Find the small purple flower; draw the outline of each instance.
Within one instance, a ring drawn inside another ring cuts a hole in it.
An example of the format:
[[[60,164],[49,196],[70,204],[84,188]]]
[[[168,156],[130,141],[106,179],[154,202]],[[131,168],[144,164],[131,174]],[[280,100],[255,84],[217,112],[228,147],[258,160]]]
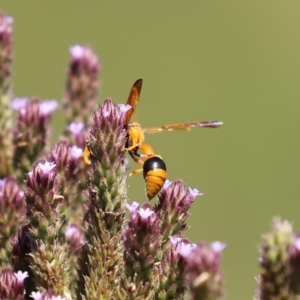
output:
[[[73,122],[68,125],[68,130],[76,136],[82,132],[84,128],[84,123],[80,122]]]
[[[74,250],[76,250],[85,243],[84,234],[83,234],[78,226],[74,224],[70,225],[69,225],[66,230],[65,235],[66,240],[72,248]]]
[[[191,243],[185,239],[173,237],[170,237],[170,240],[172,244],[180,255],[184,257],[189,257],[187,256],[192,255],[192,253],[196,247],[197,246],[195,243]]]
[[[71,154],[73,159],[75,159],[75,160],[80,158],[82,157],[83,151],[82,149],[74,145],[75,146],[71,146],[70,149]]]
[[[54,188],[57,174],[56,164],[55,163],[43,160],[40,160],[34,164],[32,171],[28,172],[26,179],[26,183],[27,187],[28,188],[33,192],[42,197],[42,195],[46,195],[48,192]],[[27,198],[26,202],[27,200],[28,202],[28,196]]]
[[[4,18],[7,24],[8,24],[12,25],[14,22],[14,18],[10,16],[5,16]]]
[[[166,193],[168,189],[172,183],[172,180],[171,182],[168,178],[164,183],[164,184],[161,190],[162,193]]]
[[[84,47],[80,45],[74,45],[69,48],[69,51],[71,55],[74,59],[79,59],[83,57],[84,53]]]
[[[128,209],[130,213],[136,213],[138,206],[139,208],[139,203],[137,202],[133,202],[131,205],[127,203],[126,205],[125,205],[127,209]]]
[[[65,300],[67,299],[63,297],[59,295],[60,296],[52,296],[51,300]]]
[[[36,166],[35,171],[44,176],[50,175],[49,174],[56,166],[57,165],[53,162],[45,161],[41,161],[43,162],[39,162]],[[33,171],[29,171],[31,172],[28,172],[28,176],[31,177],[33,176]]]
[[[25,108],[29,100],[27,99],[29,98],[22,97],[24,98],[16,97],[18,98],[14,98],[11,103],[11,107],[15,110],[20,111],[20,110]]]
[[[6,181],[6,178],[2,179],[0,179],[0,188],[1,188],[5,185]],[[2,196],[1,193],[1,189],[0,192],[0,196]]]
[[[43,174],[44,175],[48,175],[56,166],[57,165],[53,162],[44,161],[46,162],[42,162],[38,163],[36,167],[38,171],[40,170]]]
[[[5,16],[7,15],[3,16],[2,21],[0,24],[0,33],[2,33],[6,31],[8,26],[13,24],[14,21],[13,17],[9,16]]]
[[[39,108],[40,106],[40,111],[43,116],[47,116],[51,114],[52,114],[52,112],[56,110],[58,106],[58,102],[55,100],[50,100],[42,102],[41,101]]]
[[[55,294],[51,291],[43,292],[38,291],[36,292],[32,292],[29,296],[35,300],[66,300],[66,298],[59,295],[53,295]]]
[[[152,211],[148,206],[147,208],[143,209],[145,208],[140,208],[138,211],[138,212],[140,216],[143,221],[147,221],[149,218],[154,212],[155,211]]]
[[[120,112],[124,114],[131,108],[131,105],[127,104],[121,104],[123,103],[119,104],[118,105],[120,109]]]
[[[212,249],[213,249],[215,253],[221,253],[226,247],[227,246],[226,243],[218,242],[220,241],[214,241],[216,242],[212,242],[210,245]]]
[[[18,282],[19,285],[22,286],[23,286],[24,279],[28,277],[29,277],[29,275],[27,271],[23,272],[21,271],[17,271],[19,272],[14,273],[17,278]]]
[[[34,299],[35,300],[42,300],[43,294],[42,292],[38,291],[34,292],[33,291],[30,295],[30,297]]]

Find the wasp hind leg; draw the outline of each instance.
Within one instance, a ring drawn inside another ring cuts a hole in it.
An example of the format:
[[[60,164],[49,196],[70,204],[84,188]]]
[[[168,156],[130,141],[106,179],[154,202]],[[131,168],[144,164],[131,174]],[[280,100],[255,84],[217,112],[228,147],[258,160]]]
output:
[[[143,168],[139,168],[141,169],[137,169],[129,173],[128,176],[130,176],[143,172]]]

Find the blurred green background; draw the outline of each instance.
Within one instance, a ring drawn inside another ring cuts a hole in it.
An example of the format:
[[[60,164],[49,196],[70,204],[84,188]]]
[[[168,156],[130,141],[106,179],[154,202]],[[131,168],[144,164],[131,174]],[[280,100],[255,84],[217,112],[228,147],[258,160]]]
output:
[[[198,197],[192,207],[187,235],[193,242],[221,240],[229,244],[224,252],[222,266],[224,270],[227,299],[252,299],[256,286],[255,277],[258,272],[258,254],[257,247],[262,233],[268,230],[272,217],[279,215],[292,221],[296,229],[300,226],[299,193],[300,146],[299,141],[300,77],[300,1],[294,1],[74,1],[19,1],[1,0],[0,9],[15,18],[15,30],[14,93],[19,96],[37,96],[47,99],[61,99],[64,87],[66,70],[69,58],[69,46],[76,44],[90,44],[99,56],[102,64],[100,101],[109,96],[120,103],[126,100],[131,86],[136,79],[143,78],[144,83],[138,115],[138,119],[144,127],[185,121],[208,120],[223,120],[224,126],[219,129],[196,129],[190,132],[172,132],[147,136],[147,142],[152,144],[167,163],[169,180],[183,179],[188,186],[200,189],[205,195]],[[143,176],[136,176],[128,179],[130,200],[145,201]],[[55,114],[56,135],[62,129],[62,111]]]

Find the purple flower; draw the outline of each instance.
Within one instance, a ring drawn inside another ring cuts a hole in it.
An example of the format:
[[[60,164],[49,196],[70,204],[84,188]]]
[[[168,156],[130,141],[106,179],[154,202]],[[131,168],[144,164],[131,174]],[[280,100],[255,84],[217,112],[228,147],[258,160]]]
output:
[[[70,149],[71,154],[73,159],[78,159],[82,157],[83,151],[82,149],[74,145],[75,146],[71,146]]]
[[[74,251],[75,250],[76,250],[85,243],[84,234],[83,234],[78,226],[74,224],[68,226],[65,233],[65,237],[67,241]]]
[[[172,182],[167,180],[164,185],[158,197],[159,201],[155,209],[156,212],[162,221],[163,226],[162,231],[165,239],[167,240],[169,236],[180,235],[185,230],[187,226],[186,221],[189,215],[190,215],[188,211],[191,205],[194,201],[196,196],[202,195],[197,189],[187,188],[183,182],[179,180]]]
[[[20,110],[25,108],[29,100],[27,99],[29,98],[22,97],[24,98],[17,97],[16,99],[15,97],[11,103],[11,107],[15,110],[20,111]]]
[[[289,278],[289,285],[291,290],[296,294],[297,294],[300,289],[300,284],[299,280],[300,276],[300,233],[296,233],[293,237],[292,245],[290,246],[288,255],[290,271]]]
[[[39,291],[35,292],[32,292],[30,295],[30,297],[34,299],[35,300],[42,300],[43,293]]]
[[[41,171],[43,174],[44,175],[49,175],[49,174],[56,166],[57,165],[53,162],[52,162],[44,161],[46,162],[42,162],[38,163],[36,167],[37,171]]]
[[[79,59],[83,57],[84,53],[84,47],[80,45],[74,45],[69,48],[69,51],[71,55],[74,59]]]
[[[171,242],[174,248],[180,255],[184,257],[188,257],[196,247],[197,245],[193,243],[191,243],[185,239],[179,237],[175,237],[171,236],[170,239]]]
[[[35,300],[65,300],[67,299],[59,295],[53,295],[55,294],[51,291],[44,292],[36,291],[38,292],[33,292],[29,295]]]
[[[55,182],[57,174],[56,164],[55,163],[43,160],[40,160],[34,164],[32,171],[28,172],[26,179],[26,183],[28,190],[29,188],[30,193],[34,193],[39,196],[43,198],[51,190],[54,194],[56,193],[55,189]],[[27,201],[29,200],[27,192]]]
[[[49,100],[40,103],[40,111],[43,116],[47,116],[51,114],[52,112],[56,110],[58,106],[58,102],[55,100]]]
[[[127,203],[126,205],[125,205],[127,209],[128,209],[130,213],[136,213],[138,206],[139,208],[139,203],[137,202],[133,202],[131,205]]]
[[[7,29],[7,28],[8,25],[12,25],[14,21],[13,17],[5,15],[4,15],[2,19],[2,22],[0,24],[0,33],[2,33],[6,31]]]
[[[148,203],[145,204],[141,207],[135,202],[131,205],[126,205],[130,212],[130,219],[123,235],[123,240],[125,249],[124,253],[124,257],[126,272],[129,277],[136,280],[135,284],[149,280],[154,267],[154,264],[160,255],[161,249],[160,221],[157,216]]]
[[[210,244],[202,242],[195,247],[193,246],[181,245],[180,253],[186,262],[186,271],[188,275],[188,285],[193,299],[217,299],[222,296],[223,292],[222,291],[222,273],[220,269],[220,265],[221,251],[225,248],[225,244],[218,242],[214,242]]]
[[[70,47],[69,51],[71,55],[68,71],[64,96],[63,106],[68,123],[75,122],[73,121],[86,123],[90,120],[91,112],[95,107],[97,98],[99,83],[98,76],[100,68],[98,58],[91,48],[88,46],[77,45]]]
[[[138,211],[138,212],[140,216],[143,221],[147,221],[149,218],[149,217],[155,212],[153,211],[149,208],[143,209],[145,208],[140,208]]]
[[[80,122],[73,122],[68,125],[68,130],[76,136],[82,132],[84,128],[84,123]]]
[[[37,164],[35,168],[35,172],[37,172],[42,176],[48,176],[51,171],[56,167],[56,164],[53,162],[45,161],[44,161],[37,163]],[[32,178],[34,174],[34,171],[30,171],[29,173],[28,171],[28,176]]]
[[[120,112],[124,114],[131,108],[131,105],[127,104],[121,104],[123,103],[119,104],[118,103],[120,110]]]
[[[17,278],[18,282],[19,285],[23,286],[23,283],[25,278],[29,277],[29,275],[27,271],[23,272],[21,271],[17,271],[19,272],[14,273]]]
[[[24,295],[24,289],[23,282],[25,278],[25,274],[22,275],[23,280],[21,279],[21,275],[16,275],[16,273],[13,273],[13,270],[9,268],[3,268],[0,273],[0,299],[23,299]]]

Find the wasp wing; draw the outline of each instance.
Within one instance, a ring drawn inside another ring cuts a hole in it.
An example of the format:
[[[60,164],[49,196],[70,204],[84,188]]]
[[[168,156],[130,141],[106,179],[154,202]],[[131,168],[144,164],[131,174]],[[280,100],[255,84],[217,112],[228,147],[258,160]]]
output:
[[[220,121],[203,121],[201,122],[190,122],[174,124],[162,126],[155,127],[151,127],[142,129],[144,133],[153,133],[165,131],[182,130],[189,130],[194,127],[207,128],[217,128],[224,124]]]
[[[125,125],[128,125],[135,111],[137,105],[139,101],[140,97],[141,90],[143,81],[142,79],[138,79],[133,85],[130,91],[130,93],[127,102],[131,107],[126,113],[125,121]]]

